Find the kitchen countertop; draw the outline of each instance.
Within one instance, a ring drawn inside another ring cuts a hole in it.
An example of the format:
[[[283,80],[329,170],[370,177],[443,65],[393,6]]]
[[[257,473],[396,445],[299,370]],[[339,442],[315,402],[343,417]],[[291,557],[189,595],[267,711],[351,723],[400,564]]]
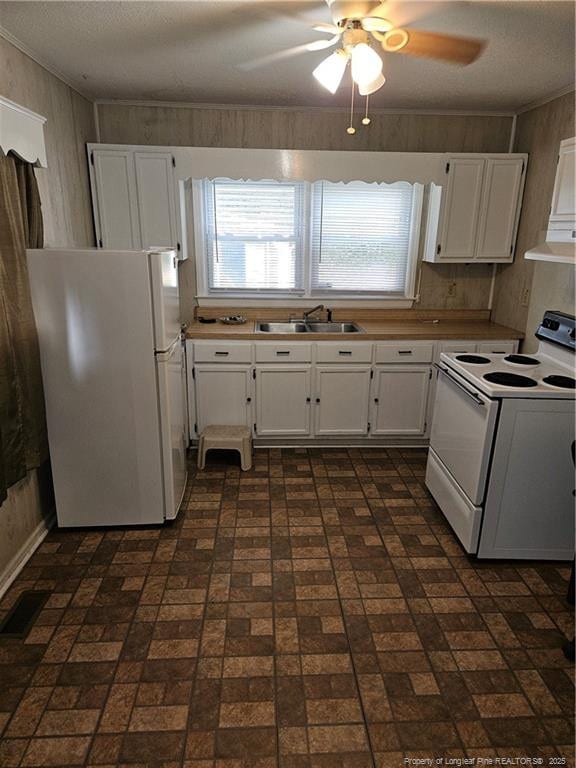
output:
[[[414,320],[363,320],[355,323],[365,332],[336,334],[332,333],[308,333],[304,334],[290,333],[272,333],[256,332],[255,321],[249,320],[243,325],[232,326],[220,323],[210,324],[195,322],[188,324],[186,338],[200,340],[218,339],[292,341],[336,341],[342,339],[353,340],[432,340],[467,339],[486,340],[495,339],[502,340],[506,339],[513,340],[522,339],[525,334],[514,329],[487,321],[471,321],[443,319],[437,322]]]

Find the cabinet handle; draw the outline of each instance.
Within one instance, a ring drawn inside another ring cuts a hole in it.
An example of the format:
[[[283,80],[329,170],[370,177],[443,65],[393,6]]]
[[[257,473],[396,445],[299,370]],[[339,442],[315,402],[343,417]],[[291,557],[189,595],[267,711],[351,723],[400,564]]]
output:
[[[398,350],[398,354],[401,355],[411,355],[413,352],[413,350]]]
[[[379,403],[379,399],[378,398],[374,398],[374,402],[377,404]]]
[[[339,353],[339,355],[344,356],[348,356],[352,355],[352,351],[348,350],[340,350]]]
[[[251,403],[251,399],[252,401],[251,397],[248,397],[247,399],[247,403]]]
[[[217,351],[213,354],[215,354],[215,356],[228,356],[230,352],[226,351]]]
[[[309,397],[307,397],[306,400],[307,403],[310,403],[311,402],[311,398]]]
[[[320,403],[320,398],[316,398],[315,401],[317,404]]]
[[[276,353],[276,355],[281,356],[286,356],[290,355],[290,351],[277,350]]]

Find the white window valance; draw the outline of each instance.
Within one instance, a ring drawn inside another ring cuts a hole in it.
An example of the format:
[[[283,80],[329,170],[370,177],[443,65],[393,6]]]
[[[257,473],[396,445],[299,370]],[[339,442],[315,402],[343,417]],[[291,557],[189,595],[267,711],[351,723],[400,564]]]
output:
[[[46,152],[44,133],[44,125],[46,118],[18,104],[0,96],[0,153],[6,155],[11,152],[23,160],[39,167],[47,167]]]
[[[173,147],[171,151],[176,158],[176,174],[179,179],[209,179],[226,178],[236,180],[266,180],[308,182],[312,183],[320,180],[346,183],[361,180],[365,182],[393,183],[401,181],[424,184],[440,181],[443,155],[439,153],[422,153],[316,150]]]

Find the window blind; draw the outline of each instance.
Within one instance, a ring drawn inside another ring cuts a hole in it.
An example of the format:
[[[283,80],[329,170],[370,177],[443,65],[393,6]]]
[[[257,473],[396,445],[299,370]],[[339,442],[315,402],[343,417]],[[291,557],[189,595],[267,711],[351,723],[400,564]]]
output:
[[[279,291],[286,292],[302,290],[303,214],[304,184],[269,181],[235,181],[225,180],[204,180],[203,194],[205,213],[204,217],[208,280],[209,289],[213,291]]]
[[[321,181],[313,185],[312,229],[311,233],[312,291],[316,293],[331,292],[346,293],[405,294],[410,255],[414,186],[406,182],[398,182],[390,185],[360,182],[346,184]]]

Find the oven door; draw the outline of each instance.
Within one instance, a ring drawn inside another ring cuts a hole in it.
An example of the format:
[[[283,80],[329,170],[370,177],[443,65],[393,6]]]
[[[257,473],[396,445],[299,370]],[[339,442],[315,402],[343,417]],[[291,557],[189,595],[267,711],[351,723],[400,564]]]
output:
[[[438,364],[438,377],[430,443],[431,447],[469,500],[474,505],[481,505],[483,501],[499,403],[482,394],[458,374],[443,364]]]

